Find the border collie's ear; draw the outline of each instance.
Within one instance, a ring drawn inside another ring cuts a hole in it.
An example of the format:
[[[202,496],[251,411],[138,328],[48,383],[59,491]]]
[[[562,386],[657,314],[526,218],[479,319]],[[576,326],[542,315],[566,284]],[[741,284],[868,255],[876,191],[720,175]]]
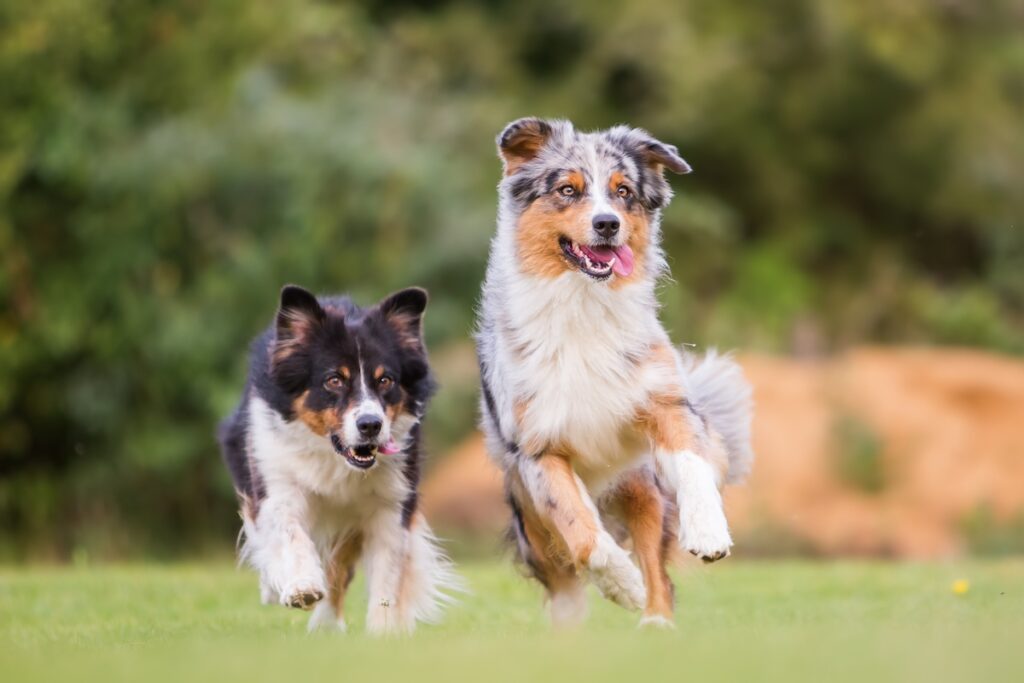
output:
[[[534,117],[528,117],[519,119],[508,124],[497,138],[497,143],[499,154],[503,161],[505,175],[511,175],[523,164],[533,159],[545,145],[554,130],[551,123]]]
[[[423,345],[422,336],[422,317],[428,301],[427,291],[418,287],[411,287],[394,293],[382,300],[378,307],[386,322],[392,325],[398,332],[401,343],[408,348],[422,349]]]
[[[280,296],[280,304],[276,321],[276,332],[278,342],[297,339],[306,335],[325,320],[326,314],[313,294],[304,288],[294,285],[287,285],[282,288]]]
[[[650,165],[661,165],[678,174],[689,174],[693,169],[680,155],[678,150],[674,145],[663,143],[649,136],[642,146],[642,152]]]

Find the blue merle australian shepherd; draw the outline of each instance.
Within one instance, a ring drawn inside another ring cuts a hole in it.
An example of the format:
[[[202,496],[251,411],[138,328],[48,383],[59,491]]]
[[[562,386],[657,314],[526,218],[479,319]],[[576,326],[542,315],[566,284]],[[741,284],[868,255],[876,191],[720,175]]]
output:
[[[655,285],[668,270],[660,244],[659,213],[671,197],[663,170],[686,174],[691,169],[674,148],[637,129],[621,126],[598,132],[579,132],[569,122],[528,118],[510,123],[497,139],[505,173],[499,187],[499,214],[482,296],[477,341],[483,387],[481,407],[489,451],[505,473],[519,555],[547,590],[553,619],[561,623],[582,619],[586,608],[584,584],[591,581],[608,598],[627,608],[643,610],[643,624],[671,625],[674,593],[664,566],[674,544],[710,562],[727,556],[732,543],[720,495],[721,486],[741,478],[750,467],[750,390],[735,362],[712,353],[698,359],[675,348],[659,321]],[[620,542],[629,543],[639,567]]]
[[[275,323],[252,343],[250,374],[238,409],[221,425],[220,442],[241,503],[244,539],[242,557],[259,572],[262,601],[311,610],[310,629],[344,629],[343,600],[358,563],[366,569],[369,594],[367,629],[373,633],[409,633],[418,622],[437,619],[447,590],[459,585],[416,505],[420,460],[420,422],[433,387],[420,327],[428,296],[422,289],[405,289],[364,310],[346,298],[318,298],[300,287],[284,287]]]

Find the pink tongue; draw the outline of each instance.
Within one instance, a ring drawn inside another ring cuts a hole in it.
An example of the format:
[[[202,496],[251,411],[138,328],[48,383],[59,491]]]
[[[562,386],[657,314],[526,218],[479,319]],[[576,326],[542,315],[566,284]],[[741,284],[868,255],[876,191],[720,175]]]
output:
[[[378,453],[386,455],[395,454],[401,451],[398,446],[394,440],[391,439],[384,444],[378,446]]]
[[[627,277],[633,272],[634,266],[634,256],[631,248],[627,245],[623,245],[614,249],[616,260],[613,269],[616,274],[621,277]]]
[[[591,247],[587,248],[593,258],[603,263],[608,263],[614,257],[613,271],[620,277],[627,277],[633,272],[634,266],[634,256],[631,248],[627,245],[623,245],[618,247]]]

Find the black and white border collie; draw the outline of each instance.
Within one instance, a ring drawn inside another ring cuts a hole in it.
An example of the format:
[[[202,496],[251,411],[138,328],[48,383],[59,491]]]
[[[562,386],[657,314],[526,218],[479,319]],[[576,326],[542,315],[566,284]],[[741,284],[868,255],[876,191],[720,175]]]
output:
[[[504,470],[519,555],[547,589],[553,620],[562,623],[582,619],[586,609],[584,583],[593,582],[606,597],[630,609],[643,609],[643,624],[671,625],[674,591],[664,567],[673,543],[709,562],[726,557],[732,544],[720,496],[721,485],[740,479],[750,468],[750,389],[736,363],[712,353],[699,360],[674,348],[659,319],[654,287],[667,268],[660,242],[660,212],[672,195],[662,172],[688,173],[690,169],[675,148],[638,129],[621,126],[594,133],[577,131],[569,122],[528,118],[510,123],[497,139],[505,173],[499,187],[499,215],[480,306],[477,341],[482,383],[481,413],[489,451]],[[613,534],[630,540],[639,568]]]
[[[427,362],[421,322],[427,299],[425,290],[413,288],[397,292],[370,309],[360,308],[345,297],[319,299],[301,287],[287,286],[282,289],[276,322],[252,344],[250,373],[239,407],[221,426],[219,441],[241,503],[244,540],[241,557],[259,572],[262,601],[312,610],[309,629],[346,628],[341,608],[358,562],[366,568],[369,597],[367,629],[374,634],[410,632],[419,621],[435,621],[447,599],[445,591],[460,586],[416,504],[420,462],[420,422],[434,386]]]

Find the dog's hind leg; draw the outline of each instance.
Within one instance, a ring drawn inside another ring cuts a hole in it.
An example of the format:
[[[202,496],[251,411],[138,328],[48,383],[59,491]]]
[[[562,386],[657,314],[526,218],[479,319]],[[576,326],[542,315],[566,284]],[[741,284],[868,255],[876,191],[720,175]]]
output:
[[[642,575],[626,553],[602,525],[597,508],[567,459],[556,454],[546,453],[536,458],[520,457],[517,462],[516,473],[512,485],[515,494],[525,502],[577,573],[586,575],[598,588],[605,597],[628,609],[640,609],[646,601]]]
[[[336,630],[344,632],[347,628],[343,610],[345,597],[355,574],[355,565],[361,555],[363,539],[361,535],[356,533],[339,540],[334,547],[328,570],[328,599],[320,601],[315,608],[308,623],[308,630]]]
[[[673,627],[673,586],[666,570],[671,528],[670,516],[675,514],[675,507],[660,490],[651,471],[647,469],[639,469],[626,474],[602,500],[602,507],[623,521],[632,540],[634,553],[638,558],[647,591],[647,600],[641,622],[641,626]]]

